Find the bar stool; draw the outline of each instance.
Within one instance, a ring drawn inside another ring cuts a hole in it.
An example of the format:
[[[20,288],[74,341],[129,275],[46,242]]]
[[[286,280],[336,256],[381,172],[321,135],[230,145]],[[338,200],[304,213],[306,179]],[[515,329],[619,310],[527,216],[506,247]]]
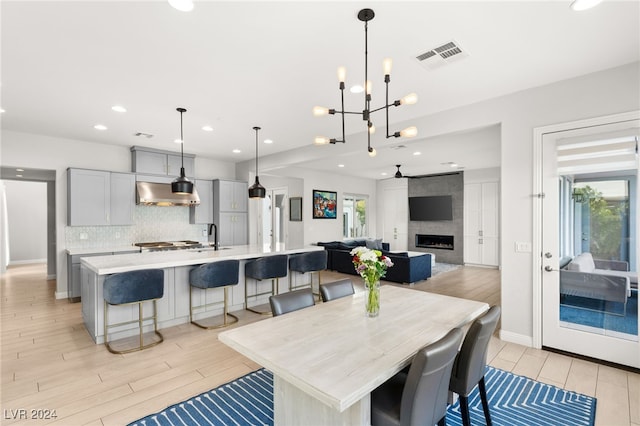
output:
[[[237,285],[239,280],[239,260],[224,260],[201,265],[195,268],[190,271],[190,322],[199,327],[206,329],[222,328],[237,322],[239,318],[232,314],[228,313],[228,287]],[[223,323],[209,325],[193,320],[193,316],[194,310],[207,307],[220,305],[222,303],[223,307]],[[222,287],[224,292],[224,302],[214,302],[193,306],[193,288],[195,287],[205,291],[205,299],[207,289],[218,288]],[[227,317],[231,317],[230,322]]]
[[[157,328],[157,308],[156,301],[163,297],[164,287],[164,271],[160,269],[148,269],[119,273],[107,276],[103,284],[104,314],[104,343],[109,352],[117,354],[123,354],[149,348],[158,344],[164,340],[162,335]],[[139,345],[125,350],[116,350],[110,346],[107,329],[137,322],[139,327]],[[109,324],[108,319],[108,306],[129,305],[138,303],[138,319],[119,323]],[[143,338],[143,321],[153,320],[154,332],[159,339],[145,345]],[[153,301],[153,316],[144,318],[143,313],[142,302]]]
[[[267,315],[271,314],[271,311],[261,311],[249,307],[248,302],[249,297],[256,298],[263,295],[274,295],[278,294],[278,288],[279,278],[287,276],[287,271],[288,255],[273,255],[251,260],[246,262],[245,267],[245,309],[258,314]],[[253,295],[248,293],[247,278],[250,278],[259,281],[266,279],[271,279],[271,291],[258,292],[258,287],[256,282],[256,291]]]
[[[308,286],[313,290],[313,274],[314,272],[318,274],[318,292],[313,292],[314,295],[320,297],[319,289],[321,282],[320,272],[326,269],[327,265],[327,250],[323,250],[319,251],[315,251],[298,254],[291,256],[289,262],[289,268],[290,270],[301,274],[310,273],[310,282],[299,285],[297,285],[293,282],[294,275],[292,274],[289,281],[289,290],[291,291],[300,288],[304,288]]]

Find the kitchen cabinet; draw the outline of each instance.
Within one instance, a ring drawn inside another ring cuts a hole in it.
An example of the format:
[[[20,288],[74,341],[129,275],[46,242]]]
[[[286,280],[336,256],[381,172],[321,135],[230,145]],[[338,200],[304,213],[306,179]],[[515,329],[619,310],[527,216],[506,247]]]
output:
[[[219,212],[219,221],[217,221],[218,229],[219,243],[221,246],[246,245],[248,242],[248,214],[245,212]]]
[[[180,176],[180,172],[182,161],[181,153],[136,146],[131,147],[132,157],[132,172],[139,173],[174,176]],[[184,154],[184,160],[185,176],[190,177],[195,176],[195,156],[191,154]]]
[[[214,180],[213,183],[214,204],[213,205],[214,222],[218,227],[218,241],[221,246],[240,245],[248,245],[248,187],[246,182],[222,180]]]
[[[214,208],[226,212],[232,211],[245,212],[248,210],[248,187],[246,182],[219,180],[214,180]]]
[[[67,173],[67,225],[72,226],[132,225],[135,202],[135,175],[130,173],[119,173],[104,171],[68,168]]]
[[[67,253],[67,282],[68,280],[67,298],[72,302],[79,302],[81,299],[81,258],[85,257],[104,256],[117,254],[138,253],[140,250],[131,250],[133,251],[107,252],[93,253],[72,255]]]
[[[200,200],[200,204],[196,206],[190,206],[189,219],[190,224],[209,224],[214,222],[213,206],[214,204],[213,199],[214,195],[213,188],[213,181],[207,180],[195,180],[195,186]]]
[[[464,263],[491,266],[499,266],[499,189],[498,182],[464,184]]]

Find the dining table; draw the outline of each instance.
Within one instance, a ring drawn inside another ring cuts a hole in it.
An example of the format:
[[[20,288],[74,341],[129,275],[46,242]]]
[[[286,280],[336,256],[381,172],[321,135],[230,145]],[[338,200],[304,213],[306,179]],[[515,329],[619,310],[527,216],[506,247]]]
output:
[[[405,287],[383,285],[380,289],[380,309],[378,317],[365,316],[364,290],[352,295],[228,330],[219,334],[219,340],[273,373],[274,381],[274,425],[370,425],[371,392],[409,364],[418,350],[438,340],[454,328],[462,328],[489,309],[487,303],[436,294]]]

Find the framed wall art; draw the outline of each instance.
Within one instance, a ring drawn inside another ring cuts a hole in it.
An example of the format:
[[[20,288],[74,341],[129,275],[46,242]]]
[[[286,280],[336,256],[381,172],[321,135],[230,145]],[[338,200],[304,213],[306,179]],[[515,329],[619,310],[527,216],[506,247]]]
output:
[[[313,219],[337,219],[337,193],[332,191],[316,190],[314,188],[312,197],[313,213]]]

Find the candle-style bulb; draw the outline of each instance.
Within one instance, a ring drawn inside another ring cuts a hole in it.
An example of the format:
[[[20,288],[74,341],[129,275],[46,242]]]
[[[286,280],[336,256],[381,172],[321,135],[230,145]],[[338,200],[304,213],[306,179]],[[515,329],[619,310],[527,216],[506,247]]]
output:
[[[400,135],[403,137],[414,137],[418,134],[417,129],[415,126],[411,126],[400,131]]]
[[[316,145],[324,145],[329,144],[329,138],[322,136],[317,136],[316,138],[315,136],[314,143]]]
[[[339,82],[344,83],[346,79],[346,68],[344,67],[339,67],[337,71],[338,78]]]
[[[392,60],[389,58],[385,58],[383,61],[383,71],[385,76],[386,76],[390,75],[392,66]]]
[[[329,109],[325,107],[318,106],[314,106],[313,109],[313,115],[316,116],[323,116],[328,114],[329,113]]]
[[[418,98],[416,93],[410,93],[402,98],[400,101],[401,106],[402,105],[411,105],[417,103]]]
[[[365,86],[366,93],[367,95],[371,95],[372,91],[372,84],[371,80],[367,80]]]

